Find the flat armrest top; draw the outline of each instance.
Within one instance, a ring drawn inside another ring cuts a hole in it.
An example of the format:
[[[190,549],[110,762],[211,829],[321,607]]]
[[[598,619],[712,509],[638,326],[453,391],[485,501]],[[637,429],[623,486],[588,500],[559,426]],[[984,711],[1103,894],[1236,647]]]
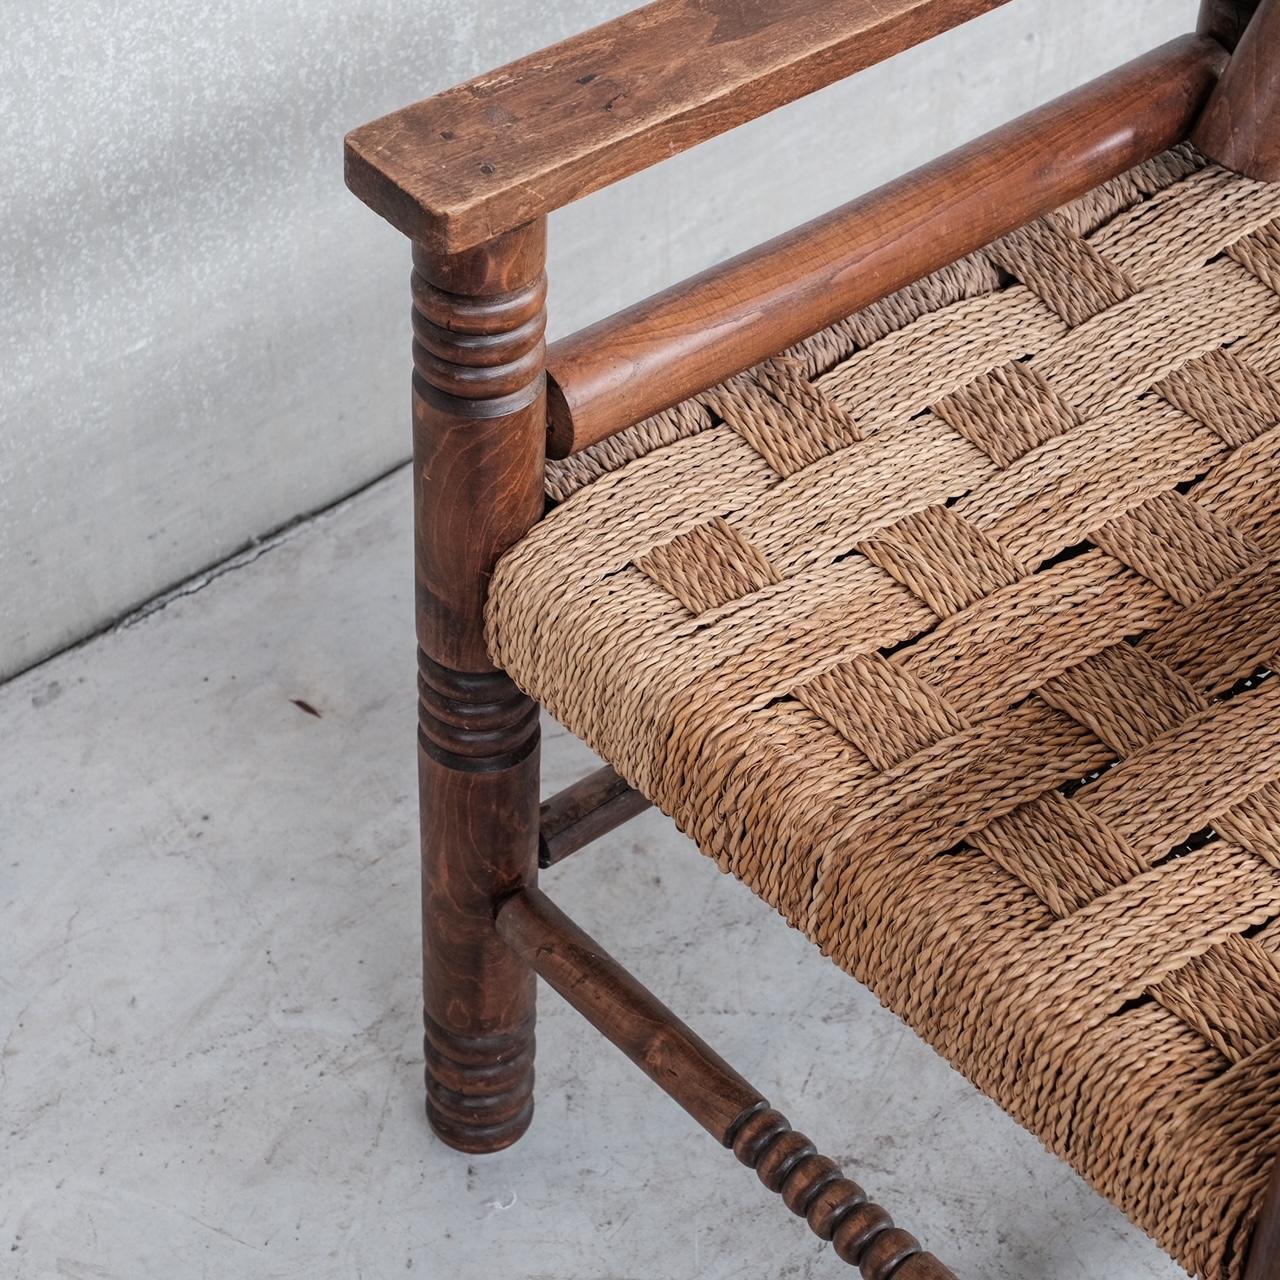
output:
[[[462,251],[895,54],[1006,2],[1002,0],[658,0],[630,14],[357,129],[346,140],[347,183],[358,196],[407,235],[438,251]]]

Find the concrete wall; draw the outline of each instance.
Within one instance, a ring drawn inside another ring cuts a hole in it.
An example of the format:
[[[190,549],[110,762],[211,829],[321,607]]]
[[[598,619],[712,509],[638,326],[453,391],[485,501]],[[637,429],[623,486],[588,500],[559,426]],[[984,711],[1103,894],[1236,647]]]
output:
[[[401,238],[346,194],[341,181],[341,135],[356,124],[628,9],[633,0],[232,0],[220,5],[86,0],[72,5],[16,0],[0,51],[0,679],[22,669],[289,520],[348,493],[407,456],[407,252]],[[564,332],[821,211],[1191,26],[1196,0],[1018,0],[961,30],[569,209],[552,222],[553,332]]]

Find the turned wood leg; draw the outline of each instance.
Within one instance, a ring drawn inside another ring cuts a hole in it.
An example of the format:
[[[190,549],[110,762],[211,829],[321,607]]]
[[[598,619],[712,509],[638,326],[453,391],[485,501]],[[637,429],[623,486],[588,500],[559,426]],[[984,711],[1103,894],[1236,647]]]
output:
[[[419,721],[425,1041],[428,1120],[438,1135],[456,1149],[480,1153],[507,1147],[526,1130],[532,1115],[535,976],[494,931],[495,900],[537,879],[539,804],[539,708],[489,663],[483,640],[483,598],[492,565],[542,514],[545,435],[544,310],[545,222],[539,221],[460,255],[439,255],[414,246],[414,428],[416,611],[419,651]]]

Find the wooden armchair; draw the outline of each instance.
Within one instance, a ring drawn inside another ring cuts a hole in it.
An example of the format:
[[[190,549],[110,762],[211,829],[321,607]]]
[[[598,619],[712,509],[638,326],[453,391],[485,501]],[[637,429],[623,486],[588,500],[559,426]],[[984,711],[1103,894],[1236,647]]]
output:
[[[997,7],[995,0],[661,0],[621,19],[354,131],[345,144],[349,187],[413,241],[413,378],[427,1111],[439,1137],[462,1152],[496,1151],[520,1137],[532,1118],[535,977],[548,982],[870,1280],[935,1280],[952,1274],[541,893],[537,874],[653,802],[1150,1232],[1190,1270],[1213,1280],[1280,1276],[1280,796],[1280,489],[1280,184],[1280,0],[1205,0],[1198,30],[866,197],[546,348],[545,216],[566,203]],[[613,765],[539,806],[538,698]]]

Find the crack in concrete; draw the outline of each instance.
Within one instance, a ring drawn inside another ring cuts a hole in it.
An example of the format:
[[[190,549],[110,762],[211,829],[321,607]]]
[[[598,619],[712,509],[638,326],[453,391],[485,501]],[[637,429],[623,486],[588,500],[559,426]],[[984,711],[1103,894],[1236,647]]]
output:
[[[79,638],[0,679],[0,688],[67,654],[106,636],[128,630],[174,603],[202,591],[220,578],[244,569],[271,551],[285,544],[319,521],[339,514],[374,488],[412,463],[404,459],[333,502],[298,515],[260,537],[255,538],[235,553],[170,587]]]
[[[221,578],[246,568],[271,551],[287,543],[321,517],[322,512],[310,517],[304,518],[282,530],[259,540],[227,559],[146,602],[104,630],[112,634],[128,630],[179,601],[199,593]]]

